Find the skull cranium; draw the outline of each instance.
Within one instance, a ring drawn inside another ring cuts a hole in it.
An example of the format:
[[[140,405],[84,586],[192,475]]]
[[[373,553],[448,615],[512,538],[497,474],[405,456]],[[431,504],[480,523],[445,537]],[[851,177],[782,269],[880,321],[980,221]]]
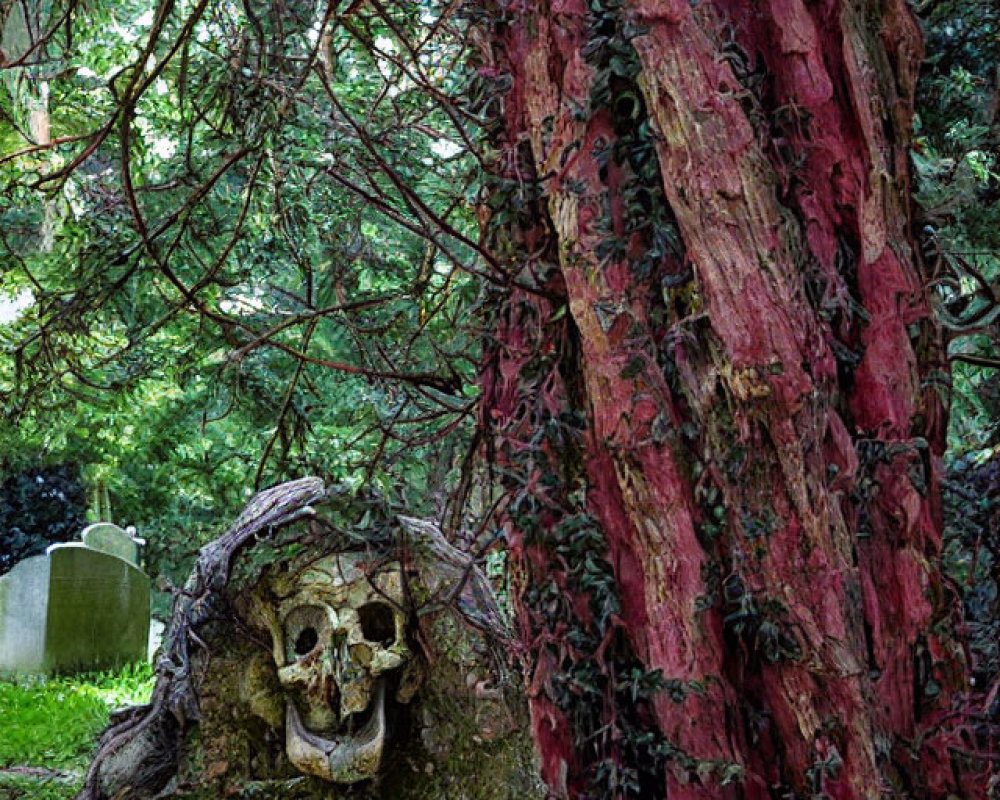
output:
[[[417,687],[421,670],[405,640],[406,617],[402,573],[399,562],[370,565],[363,553],[340,553],[319,560],[300,573],[291,584],[276,589],[280,598],[276,617],[271,620],[273,651],[279,681],[286,694],[286,753],[299,770],[339,783],[352,783],[372,777],[379,769],[386,738],[386,691],[394,689],[397,702],[409,702]]]

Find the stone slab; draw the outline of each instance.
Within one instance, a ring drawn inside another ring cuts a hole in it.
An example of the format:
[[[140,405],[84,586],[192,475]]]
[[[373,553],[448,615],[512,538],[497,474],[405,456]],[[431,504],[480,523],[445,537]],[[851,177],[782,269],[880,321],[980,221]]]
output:
[[[102,669],[144,659],[147,653],[150,613],[150,584],[148,576],[123,558],[96,550],[80,542],[50,546],[48,553],[50,564],[48,607],[46,617],[45,666],[48,671],[68,671],[84,669]]]
[[[0,672],[34,673],[43,671],[45,663],[45,632],[48,604],[50,561],[47,555],[39,555],[22,560],[0,579]]]
[[[81,541],[91,548],[123,558],[133,564],[138,566],[138,546],[136,542],[125,530],[111,523],[103,522],[93,524],[84,529],[81,534]]]
[[[166,626],[164,622],[152,617],[150,624],[147,651],[147,660],[152,663],[156,654],[162,643]]]

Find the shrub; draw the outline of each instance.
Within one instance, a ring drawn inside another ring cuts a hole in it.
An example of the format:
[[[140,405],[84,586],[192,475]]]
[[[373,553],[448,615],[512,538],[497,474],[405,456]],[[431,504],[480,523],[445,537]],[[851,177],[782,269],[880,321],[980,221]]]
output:
[[[77,467],[67,464],[29,468],[6,476],[0,475],[0,574],[7,572],[19,561],[29,556],[41,553],[51,543],[68,541],[76,536],[86,523],[86,493]]]

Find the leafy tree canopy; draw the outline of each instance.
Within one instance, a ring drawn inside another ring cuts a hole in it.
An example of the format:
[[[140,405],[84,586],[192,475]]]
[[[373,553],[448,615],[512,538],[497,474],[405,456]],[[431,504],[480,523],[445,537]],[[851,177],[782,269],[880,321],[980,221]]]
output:
[[[308,472],[410,492],[405,501],[416,510],[440,506],[449,474],[464,461],[472,434],[483,305],[514,280],[479,242],[479,219],[518,212],[477,205],[491,153],[481,151],[481,130],[504,89],[491,74],[470,67],[468,27],[457,3],[209,3],[203,0],[97,3],[20,0],[0,4],[3,22],[0,72],[0,293],[29,303],[15,322],[0,326],[5,358],[0,362],[0,453],[14,469],[54,460],[78,463],[89,483],[110,486],[118,520],[140,524],[158,548],[184,530],[200,541],[256,487]],[[921,5],[928,44],[915,153],[927,255],[935,260],[941,313],[956,331],[957,447],[978,452],[997,445],[1000,389],[995,370],[1000,215],[997,146],[998,11],[986,0],[928,0]]]
[[[471,140],[471,109],[450,99],[466,91],[463,46],[454,11],[434,3],[370,4],[363,13],[293,2],[276,4],[184,2],[53,5],[25,2],[6,12],[0,113],[3,293],[31,299],[18,320],[1,328],[5,357],[0,366],[1,412],[10,423],[0,443],[6,458],[27,462],[56,457],[80,462],[90,480],[112,486],[116,517],[164,532],[217,528],[216,516],[240,505],[251,489],[297,473],[412,488],[411,508],[427,510],[469,436],[478,346],[475,318],[480,276],[503,283],[479,245],[470,194],[479,165]]]

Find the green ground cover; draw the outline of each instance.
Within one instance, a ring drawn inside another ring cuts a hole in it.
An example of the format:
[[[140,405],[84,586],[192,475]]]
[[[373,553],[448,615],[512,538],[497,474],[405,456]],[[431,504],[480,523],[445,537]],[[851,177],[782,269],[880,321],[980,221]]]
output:
[[[107,723],[109,714],[116,707],[147,702],[154,682],[150,664],[140,663],[114,671],[48,678],[40,677],[23,678],[7,677],[0,680],[0,800],[60,800],[73,797],[80,787],[85,769],[93,750],[96,736]]]

